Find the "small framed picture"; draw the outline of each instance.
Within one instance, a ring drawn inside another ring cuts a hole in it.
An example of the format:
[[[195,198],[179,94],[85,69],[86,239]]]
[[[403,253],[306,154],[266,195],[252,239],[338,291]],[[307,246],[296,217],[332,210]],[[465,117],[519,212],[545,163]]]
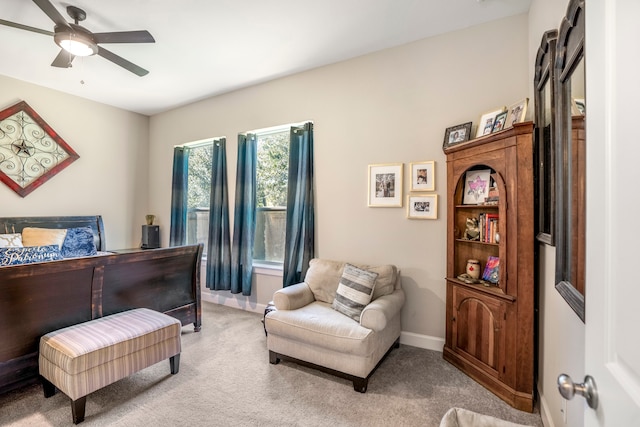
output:
[[[491,169],[485,170],[472,170],[466,172],[463,199],[463,204],[481,204],[485,202],[485,198],[488,197],[491,177]]]
[[[403,191],[402,187],[403,183],[403,163],[392,163],[390,164],[381,164],[369,165],[369,175],[368,179],[369,183],[368,207],[402,207],[402,203]]]
[[[437,204],[438,194],[432,194],[430,195],[407,195],[407,217],[410,219],[437,219]]]
[[[470,138],[472,122],[466,123],[447,128],[445,132],[444,140],[443,145],[443,149],[462,142],[468,141]]]
[[[585,115],[586,109],[585,100],[583,99],[577,98],[573,98],[572,101],[572,115]]]
[[[410,191],[435,191],[435,168],[434,161],[425,161],[423,162],[414,162],[410,163],[410,171],[411,180]]]
[[[492,130],[491,134],[492,133],[493,133],[503,130],[504,128],[508,113],[508,111],[503,111],[505,112],[500,113],[494,118],[494,122]]]
[[[525,120],[527,110],[528,98],[525,98],[520,101],[508,107],[508,114],[504,128],[508,128],[512,127],[515,123],[519,123]]]
[[[492,133],[494,121],[497,115],[505,111],[505,107],[494,111],[486,113],[481,116],[476,134],[476,137],[479,137],[490,134]]]

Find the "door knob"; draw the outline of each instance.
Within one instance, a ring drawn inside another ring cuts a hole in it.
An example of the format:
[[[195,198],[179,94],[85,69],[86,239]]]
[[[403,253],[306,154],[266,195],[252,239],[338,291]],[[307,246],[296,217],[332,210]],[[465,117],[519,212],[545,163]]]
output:
[[[583,383],[575,384],[569,375],[565,374],[560,374],[557,381],[559,391],[564,399],[571,400],[574,396],[576,394],[583,396],[587,401],[588,406],[593,409],[597,409],[598,401],[597,388],[594,380],[590,375],[585,376]]]

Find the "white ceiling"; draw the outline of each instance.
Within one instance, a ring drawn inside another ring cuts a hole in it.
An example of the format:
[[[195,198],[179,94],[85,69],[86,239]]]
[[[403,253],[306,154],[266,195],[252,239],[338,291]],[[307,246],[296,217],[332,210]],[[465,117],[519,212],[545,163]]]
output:
[[[68,1],[50,0],[60,13],[71,22],[65,8],[71,4],[85,10],[88,18],[80,24],[92,32],[148,30],[157,42],[153,44],[110,44],[103,47],[150,71],[148,75],[139,77],[98,56],[76,58],[69,69],[50,67],[59,50],[52,37],[0,25],[0,74],[146,115],[151,115],[201,99],[262,82],[439,34],[468,27],[528,11],[531,0],[170,0],[74,0]],[[30,0],[1,0],[0,18],[53,32],[53,22]]]

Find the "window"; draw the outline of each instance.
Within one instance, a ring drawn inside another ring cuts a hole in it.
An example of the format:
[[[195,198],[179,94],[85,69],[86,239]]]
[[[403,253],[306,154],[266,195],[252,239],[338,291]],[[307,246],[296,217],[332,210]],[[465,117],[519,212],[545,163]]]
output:
[[[288,180],[289,140],[290,126],[283,126],[264,131],[255,133],[257,138],[257,166],[256,175],[257,179],[256,200],[257,205],[255,238],[254,243],[254,262],[264,264],[283,264],[284,258],[287,194]]]
[[[206,256],[209,230],[209,220],[212,162],[213,139],[208,141],[186,144],[189,148],[188,173],[188,196],[186,233],[187,237],[187,244],[191,244],[204,243],[204,248],[203,256]]]

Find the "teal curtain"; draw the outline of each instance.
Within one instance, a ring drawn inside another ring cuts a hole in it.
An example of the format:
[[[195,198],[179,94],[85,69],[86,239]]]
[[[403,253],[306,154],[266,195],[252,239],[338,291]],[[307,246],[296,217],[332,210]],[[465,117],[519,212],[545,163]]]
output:
[[[186,244],[186,231],[187,219],[188,197],[188,171],[189,153],[190,151],[188,147],[174,147],[173,169],[171,203],[170,236],[170,246],[177,246]]]
[[[314,224],[315,220],[314,207],[313,138],[313,123],[307,123],[300,127],[292,127],[290,134],[290,151],[285,240],[285,251],[283,269],[283,286],[286,287],[300,282],[304,279],[310,260],[314,257],[315,235]]]
[[[231,290],[231,259],[228,195],[226,153],[226,138],[213,141],[209,224],[206,269],[206,287],[213,290]]]
[[[255,232],[256,214],[256,177],[257,155],[257,140],[255,134],[238,135],[238,152],[233,236],[231,278],[231,293],[241,293],[246,296],[251,295],[251,287],[253,252]]]

